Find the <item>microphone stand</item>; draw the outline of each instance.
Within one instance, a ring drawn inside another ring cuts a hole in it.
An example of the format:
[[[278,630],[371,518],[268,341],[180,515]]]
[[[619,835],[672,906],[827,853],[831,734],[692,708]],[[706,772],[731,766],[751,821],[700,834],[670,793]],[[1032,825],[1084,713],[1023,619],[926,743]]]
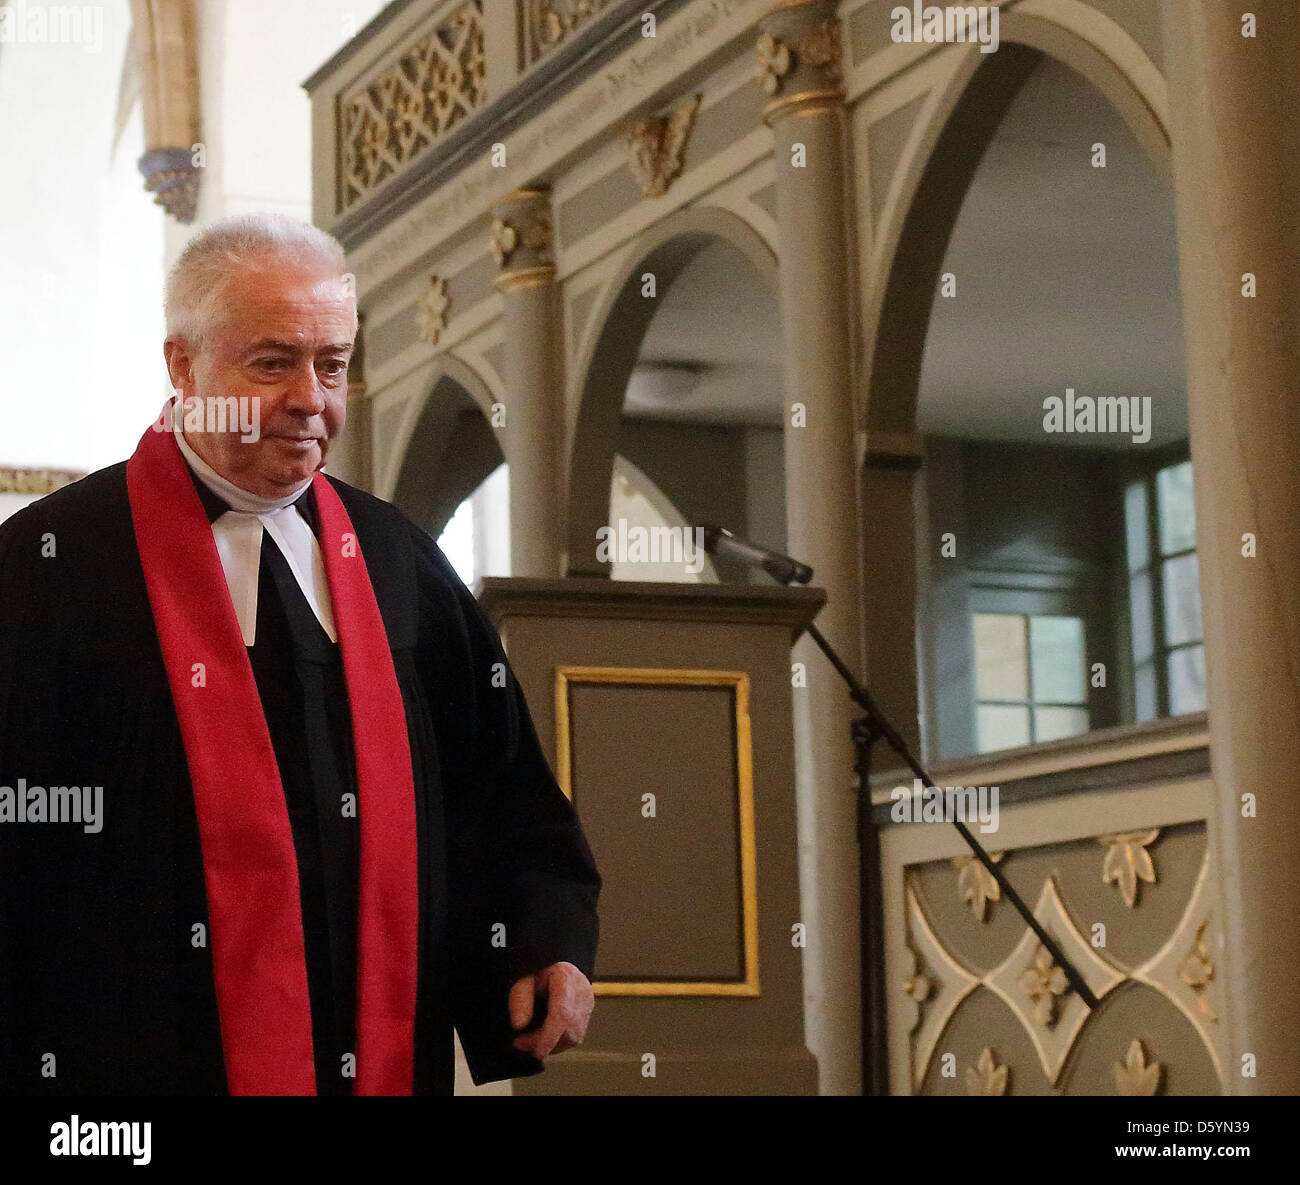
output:
[[[872,806],[869,779],[873,746],[883,738],[927,790],[935,785],[866,689],[850,671],[815,625],[808,625],[807,632],[848,686],[851,698],[865,713],[851,724],[858,784],[857,824],[862,880],[872,888],[861,908],[863,1034],[864,1038],[864,1091],[874,1096],[889,1094],[886,1049],[886,992],[883,980],[883,910],[878,888],[880,873],[879,833],[871,817]],[[1097,998],[1057,942],[1041,924],[964,822],[955,817],[951,822],[1000,889],[1065,974],[1070,985],[1090,1010],[1097,1008]]]
[[[855,751],[854,769],[858,777],[857,828],[860,851],[860,877],[864,891],[860,912],[863,1038],[863,1093],[878,1096],[889,1094],[886,1034],[886,993],[883,977],[883,910],[878,888],[880,881],[879,831],[873,822],[869,779],[872,753],[876,741],[884,739],[927,791],[935,787],[932,779],[912,754],[903,738],[815,625],[809,624],[806,630],[848,687],[851,699],[865,713],[851,723],[851,736]],[[1065,974],[1068,982],[1090,1011],[1098,1007],[1098,999],[1056,941],[1045,929],[963,821],[955,818],[951,822],[976,857],[993,878],[1005,899],[1009,901]],[[808,566],[765,549],[753,549],[766,552],[761,565],[779,584],[808,583],[814,574]]]

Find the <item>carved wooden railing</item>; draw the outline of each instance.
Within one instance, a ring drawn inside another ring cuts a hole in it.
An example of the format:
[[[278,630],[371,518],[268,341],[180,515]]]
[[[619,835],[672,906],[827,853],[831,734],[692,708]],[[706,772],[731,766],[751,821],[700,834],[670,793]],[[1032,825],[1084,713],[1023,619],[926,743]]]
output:
[[[337,125],[339,155],[338,212],[343,213],[360,203],[386,181],[395,176],[486,103],[483,0],[463,0],[453,6],[442,8],[395,60],[364,77],[340,98]]]
[[[1020,1094],[1214,1094],[1223,1090],[1228,1051],[1222,1025],[1221,917],[1207,819],[1214,807],[1203,713],[932,768],[938,785],[973,790],[964,799],[999,808],[979,837],[1101,1002],[1091,1014],[950,826],[907,815],[912,802],[892,789],[911,782],[901,775],[873,777],[874,816],[880,828],[891,1091],[895,1093]]]
[[[353,215],[390,182],[404,174],[470,120],[556,56],[571,48],[600,18],[628,5],[628,0],[411,0],[404,6],[391,6],[350,42],[306,84],[311,91],[332,75],[341,81],[330,101],[329,130],[335,146],[330,218]]]

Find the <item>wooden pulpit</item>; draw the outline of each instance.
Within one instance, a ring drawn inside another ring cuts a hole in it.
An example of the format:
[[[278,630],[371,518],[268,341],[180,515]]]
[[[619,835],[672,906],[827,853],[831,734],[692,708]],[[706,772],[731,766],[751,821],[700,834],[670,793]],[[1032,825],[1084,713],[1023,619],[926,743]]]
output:
[[[486,578],[479,587],[479,602],[500,633],[559,784],[574,803],[604,882],[600,903],[601,935],[594,980],[597,1004],[585,1044],[547,1062],[546,1073],[513,1083],[519,1094],[815,1094],[817,1064],[804,1045],[802,956],[793,747],[791,644],[825,602],[822,589],[575,579]]]

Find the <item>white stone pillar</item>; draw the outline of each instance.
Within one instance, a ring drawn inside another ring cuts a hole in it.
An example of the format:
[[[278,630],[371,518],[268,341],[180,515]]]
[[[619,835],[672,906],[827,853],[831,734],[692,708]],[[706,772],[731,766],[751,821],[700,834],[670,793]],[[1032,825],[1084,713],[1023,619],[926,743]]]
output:
[[[840,33],[833,0],[785,1],[761,18],[758,54],[769,101],[763,119],[773,130],[780,244],[780,294],[784,357],[786,494],[789,554],[814,566],[814,583],[826,589],[829,601],[817,620],[818,627],[852,669],[860,669],[860,602],[852,389],[845,106],[840,74]],[[818,649],[805,639],[796,647],[795,658],[806,665],[808,686],[796,694],[800,867],[803,918],[809,929],[804,964],[806,1040],[819,1063],[822,1094],[852,1094],[861,1091],[859,896],[855,782],[849,728],[855,714],[845,688]]]
[[[560,289],[556,282],[549,189],[525,187],[506,195],[493,206],[492,249],[500,269],[492,284],[503,295],[505,328],[504,376],[508,392],[504,424],[495,424],[509,468],[511,552],[511,569],[514,576],[557,577],[564,573],[563,495],[564,357],[563,310]]]
[[[1212,838],[1220,866],[1225,942],[1213,961],[1225,980],[1231,1054],[1224,1068],[1229,1092],[1300,1094],[1300,1029],[1295,1020],[1295,982],[1300,970],[1300,933],[1290,916],[1300,896],[1300,201],[1300,126],[1294,106],[1300,90],[1300,9],[1293,0],[1164,0],[1164,28],[1172,123],[1173,163],[1188,360],[1188,397],[1203,607],[1212,765],[1220,807]],[[1254,1055],[1255,1077],[1243,1076],[1242,1057]],[[1243,795],[1254,795],[1254,816],[1243,815]],[[1246,36],[1245,10],[1254,15],[1254,36]]]

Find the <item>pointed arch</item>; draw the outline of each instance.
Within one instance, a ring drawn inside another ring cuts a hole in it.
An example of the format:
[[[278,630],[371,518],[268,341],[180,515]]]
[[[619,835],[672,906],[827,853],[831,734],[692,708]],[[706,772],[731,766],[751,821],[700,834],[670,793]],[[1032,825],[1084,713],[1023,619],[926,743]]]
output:
[[[571,575],[608,576],[608,565],[598,565],[592,558],[597,528],[606,524],[618,431],[625,393],[643,338],[658,308],[658,302],[641,297],[641,275],[653,273],[657,292],[663,294],[700,250],[722,239],[746,256],[775,300],[778,293],[776,256],[761,235],[737,214],[714,207],[693,207],[676,213],[659,222],[627,246],[618,265],[597,298],[590,323],[599,327],[590,335],[576,367],[578,394],[569,404],[576,407],[568,464],[568,549]]]
[[[409,399],[385,449],[388,459],[375,493],[391,501],[432,534],[437,536],[463,500],[505,459],[489,420],[494,399],[488,384],[472,367],[453,355],[445,354],[415,372],[405,381],[421,393]]]
[[[1114,21],[1077,0],[1029,0],[1001,17],[1001,44],[997,53],[985,55],[975,46],[953,49],[951,71],[927,98],[894,175],[873,255],[873,275],[880,277],[868,295],[865,324],[875,327],[864,360],[863,427],[885,440],[914,433],[921,365],[940,268],[964,199],[977,168],[1012,102],[1044,56],[1050,56],[1086,79],[1114,107],[1142,147],[1159,178],[1172,180],[1167,88],[1163,76],[1132,37]]]

